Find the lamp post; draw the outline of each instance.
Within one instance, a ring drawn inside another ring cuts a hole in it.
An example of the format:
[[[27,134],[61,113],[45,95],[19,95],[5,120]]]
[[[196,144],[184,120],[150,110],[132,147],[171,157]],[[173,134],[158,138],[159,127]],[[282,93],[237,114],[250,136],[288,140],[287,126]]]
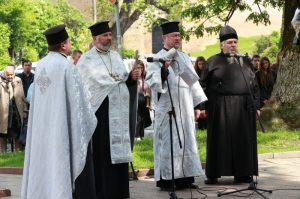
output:
[[[92,0],[93,6],[93,20],[95,24],[97,20],[96,17],[96,0]]]
[[[119,55],[123,58],[122,52],[121,37],[120,19],[119,14],[119,8],[118,1],[116,0],[109,0],[110,2],[111,3],[115,5],[116,19],[117,36],[118,47],[118,51]]]

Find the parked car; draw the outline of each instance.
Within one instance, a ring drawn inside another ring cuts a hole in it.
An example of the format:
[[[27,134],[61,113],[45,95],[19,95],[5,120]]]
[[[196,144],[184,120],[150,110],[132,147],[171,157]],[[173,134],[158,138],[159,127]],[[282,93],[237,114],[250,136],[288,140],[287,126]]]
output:
[[[18,65],[20,66],[16,67],[15,72],[15,74],[18,74],[23,72],[23,70],[22,65]],[[32,62],[32,67],[31,72],[34,73],[36,68],[36,66],[38,62]]]

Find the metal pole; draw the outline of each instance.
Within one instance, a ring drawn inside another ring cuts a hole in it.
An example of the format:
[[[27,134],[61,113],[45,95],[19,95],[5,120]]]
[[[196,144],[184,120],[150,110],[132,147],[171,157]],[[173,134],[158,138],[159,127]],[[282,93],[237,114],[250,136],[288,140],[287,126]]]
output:
[[[97,20],[96,15],[96,0],[92,0],[93,4],[93,20],[95,24]]]
[[[115,4],[116,20],[117,36],[118,47],[118,51],[119,55],[123,58],[122,52],[121,37],[120,19],[119,14],[119,8],[118,1],[116,1]]]

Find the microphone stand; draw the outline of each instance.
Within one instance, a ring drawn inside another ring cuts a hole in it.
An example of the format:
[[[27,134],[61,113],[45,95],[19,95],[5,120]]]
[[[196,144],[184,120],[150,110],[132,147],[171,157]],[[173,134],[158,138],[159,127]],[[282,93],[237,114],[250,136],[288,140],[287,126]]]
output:
[[[246,188],[230,192],[223,193],[219,193],[218,196],[219,197],[221,197],[223,195],[228,195],[234,193],[243,191],[248,190],[252,190],[258,194],[262,197],[266,199],[268,198],[263,195],[263,194],[258,191],[260,191],[272,193],[272,190],[267,190],[256,188],[257,182],[253,182],[253,181],[249,184],[248,188]],[[265,132],[263,126],[261,122],[260,117],[257,112],[257,108],[256,108],[254,100],[249,86],[247,81],[241,64],[239,58],[240,57],[236,55],[235,58],[237,58],[242,74],[248,90],[248,92],[250,96],[253,108],[253,109],[258,117],[262,131]],[[251,150],[252,151],[251,158],[253,162],[253,150]],[[253,164],[251,164],[252,166],[252,171],[253,169]],[[254,143],[252,144],[256,144],[258,143]],[[253,175],[252,178],[253,180]]]
[[[173,142],[172,125],[172,115],[173,115],[176,127],[178,139],[179,141],[180,148],[182,148],[182,146],[179,133],[178,126],[177,122],[176,117],[175,111],[172,99],[170,88],[167,76],[166,71],[164,67],[165,67],[165,61],[161,61],[162,65],[162,70],[164,71],[164,75],[166,78],[166,79],[168,90],[169,95],[171,104],[171,111],[168,112],[169,116],[170,137],[171,153],[171,163],[172,181],[172,192],[169,192],[170,199],[178,199],[178,198],[175,192],[175,187],[174,170],[173,153]]]

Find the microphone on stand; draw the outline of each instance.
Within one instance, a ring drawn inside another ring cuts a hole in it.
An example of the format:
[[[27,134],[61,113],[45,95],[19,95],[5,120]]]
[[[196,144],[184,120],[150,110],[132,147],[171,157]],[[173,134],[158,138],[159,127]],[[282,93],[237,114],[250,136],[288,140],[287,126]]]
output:
[[[226,53],[224,54],[228,57],[248,57],[246,55],[242,54],[236,54]]]

